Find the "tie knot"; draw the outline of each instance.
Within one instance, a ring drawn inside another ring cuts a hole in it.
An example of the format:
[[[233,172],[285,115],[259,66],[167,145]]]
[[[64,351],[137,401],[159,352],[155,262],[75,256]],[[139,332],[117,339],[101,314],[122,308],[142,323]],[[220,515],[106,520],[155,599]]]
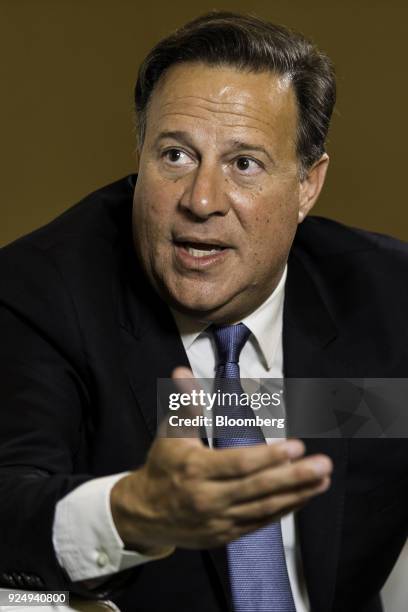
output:
[[[243,323],[240,323],[235,325],[211,326],[211,330],[215,341],[218,355],[218,365],[229,363],[238,363],[241,351],[251,332]]]

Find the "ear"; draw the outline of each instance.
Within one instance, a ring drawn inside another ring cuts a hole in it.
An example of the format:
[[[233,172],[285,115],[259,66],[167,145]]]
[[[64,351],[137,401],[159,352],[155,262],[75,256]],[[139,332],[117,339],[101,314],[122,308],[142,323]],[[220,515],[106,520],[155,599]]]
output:
[[[298,223],[302,222],[314,205],[318,198],[322,189],[325,179],[329,163],[329,157],[325,152],[307,171],[307,176],[300,182],[299,201]]]

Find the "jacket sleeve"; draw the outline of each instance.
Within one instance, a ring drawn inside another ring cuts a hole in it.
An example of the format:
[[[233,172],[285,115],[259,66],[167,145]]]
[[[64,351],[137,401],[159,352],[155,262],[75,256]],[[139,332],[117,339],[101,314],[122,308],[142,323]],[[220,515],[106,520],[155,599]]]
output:
[[[40,250],[18,242],[2,250],[0,260],[0,586],[13,588],[76,590],[59,565],[52,544],[52,528],[56,503],[69,492],[93,477],[78,470],[78,454],[83,434],[83,419],[89,400],[81,366],[80,334],[77,328],[73,309],[57,271]]]

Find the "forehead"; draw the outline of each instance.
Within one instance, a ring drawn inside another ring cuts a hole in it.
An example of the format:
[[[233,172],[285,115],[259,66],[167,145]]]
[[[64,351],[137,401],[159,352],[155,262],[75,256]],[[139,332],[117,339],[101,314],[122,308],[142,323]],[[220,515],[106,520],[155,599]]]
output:
[[[173,130],[175,124],[188,124],[197,131],[201,126],[210,132],[221,128],[258,132],[261,137],[281,137],[287,140],[295,140],[297,124],[297,105],[294,90],[290,78],[270,72],[255,73],[224,66],[214,67],[199,63],[189,63],[172,66],[160,80],[152,94],[148,112],[148,127],[163,129],[164,125]]]

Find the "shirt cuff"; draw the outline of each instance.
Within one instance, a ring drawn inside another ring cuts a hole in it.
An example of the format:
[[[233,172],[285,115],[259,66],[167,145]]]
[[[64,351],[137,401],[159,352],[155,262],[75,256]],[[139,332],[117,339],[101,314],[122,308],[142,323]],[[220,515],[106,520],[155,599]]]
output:
[[[59,564],[64,568],[70,578],[74,582],[104,577],[156,559],[160,559],[164,556],[149,556],[133,551],[126,550],[113,521],[110,504],[110,497],[111,489],[118,480],[126,476],[129,472],[93,479],[79,486],[59,501],[56,506],[53,528],[53,544]]]

